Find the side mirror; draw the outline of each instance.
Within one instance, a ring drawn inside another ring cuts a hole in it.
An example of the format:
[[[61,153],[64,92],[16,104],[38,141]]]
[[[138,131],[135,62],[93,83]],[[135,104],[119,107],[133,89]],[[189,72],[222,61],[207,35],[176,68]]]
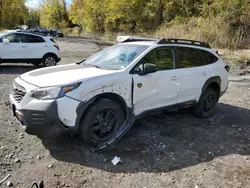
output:
[[[11,42],[7,39],[4,39],[3,42],[4,45],[9,44]]]
[[[156,65],[155,64],[151,64],[147,63],[145,64],[144,65],[144,71],[143,71],[138,75],[142,75],[140,76],[145,75],[151,73],[153,73],[157,71],[158,70]]]

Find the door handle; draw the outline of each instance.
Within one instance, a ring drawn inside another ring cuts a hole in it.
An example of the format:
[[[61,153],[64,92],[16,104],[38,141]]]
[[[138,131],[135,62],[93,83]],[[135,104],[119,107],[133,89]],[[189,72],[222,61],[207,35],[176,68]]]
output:
[[[206,74],[208,73],[204,71],[202,74],[204,76],[208,75]]]
[[[174,76],[173,76],[172,75],[171,80],[176,80],[180,77]]]
[[[26,48],[26,46],[21,46],[22,48]]]

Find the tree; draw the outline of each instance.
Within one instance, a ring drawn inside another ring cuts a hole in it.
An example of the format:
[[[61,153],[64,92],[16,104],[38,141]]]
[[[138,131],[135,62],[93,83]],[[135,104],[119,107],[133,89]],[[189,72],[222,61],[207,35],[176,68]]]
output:
[[[38,9],[30,9],[28,13],[28,15],[25,19],[25,24],[30,25],[40,25],[40,10]]]
[[[50,28],[66,28],[68,24],[68,14],[66,8],[66,4],[64,0],[46,0],[42,5],[41,11],[40,14],[40,24],[45,27]]]
[[[0,0],[0,23],[2,27],[12,28],[12,27],[16,25],[23,24],[25,20],[24,20],[28,13],[28,10],[26,6],[25,5],[25,1],[23,0]]]

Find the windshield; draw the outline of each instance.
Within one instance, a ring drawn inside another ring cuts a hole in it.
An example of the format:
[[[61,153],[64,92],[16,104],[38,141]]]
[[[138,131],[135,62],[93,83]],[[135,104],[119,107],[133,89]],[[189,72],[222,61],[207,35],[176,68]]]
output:
[[[122,69],[129,65],[134,59],[146,50],[149,46],[143,45],[115,45],[113,46],[105,49],[91,56],[85,61],[84,62],[85,65],[91,65],[99,67],[99,68],[117,70]]]

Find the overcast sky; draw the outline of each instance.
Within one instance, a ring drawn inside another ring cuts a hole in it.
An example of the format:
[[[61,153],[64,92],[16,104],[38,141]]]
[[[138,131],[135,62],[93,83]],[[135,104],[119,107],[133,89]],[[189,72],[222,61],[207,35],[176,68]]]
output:
[[[39,4],[43,1],[41,0],[29,0],[26,2],[26,6],[30,7],[35,8],[39,7]],[[73,0],[66,0],[66,3],[69,5],[72,1]]]

